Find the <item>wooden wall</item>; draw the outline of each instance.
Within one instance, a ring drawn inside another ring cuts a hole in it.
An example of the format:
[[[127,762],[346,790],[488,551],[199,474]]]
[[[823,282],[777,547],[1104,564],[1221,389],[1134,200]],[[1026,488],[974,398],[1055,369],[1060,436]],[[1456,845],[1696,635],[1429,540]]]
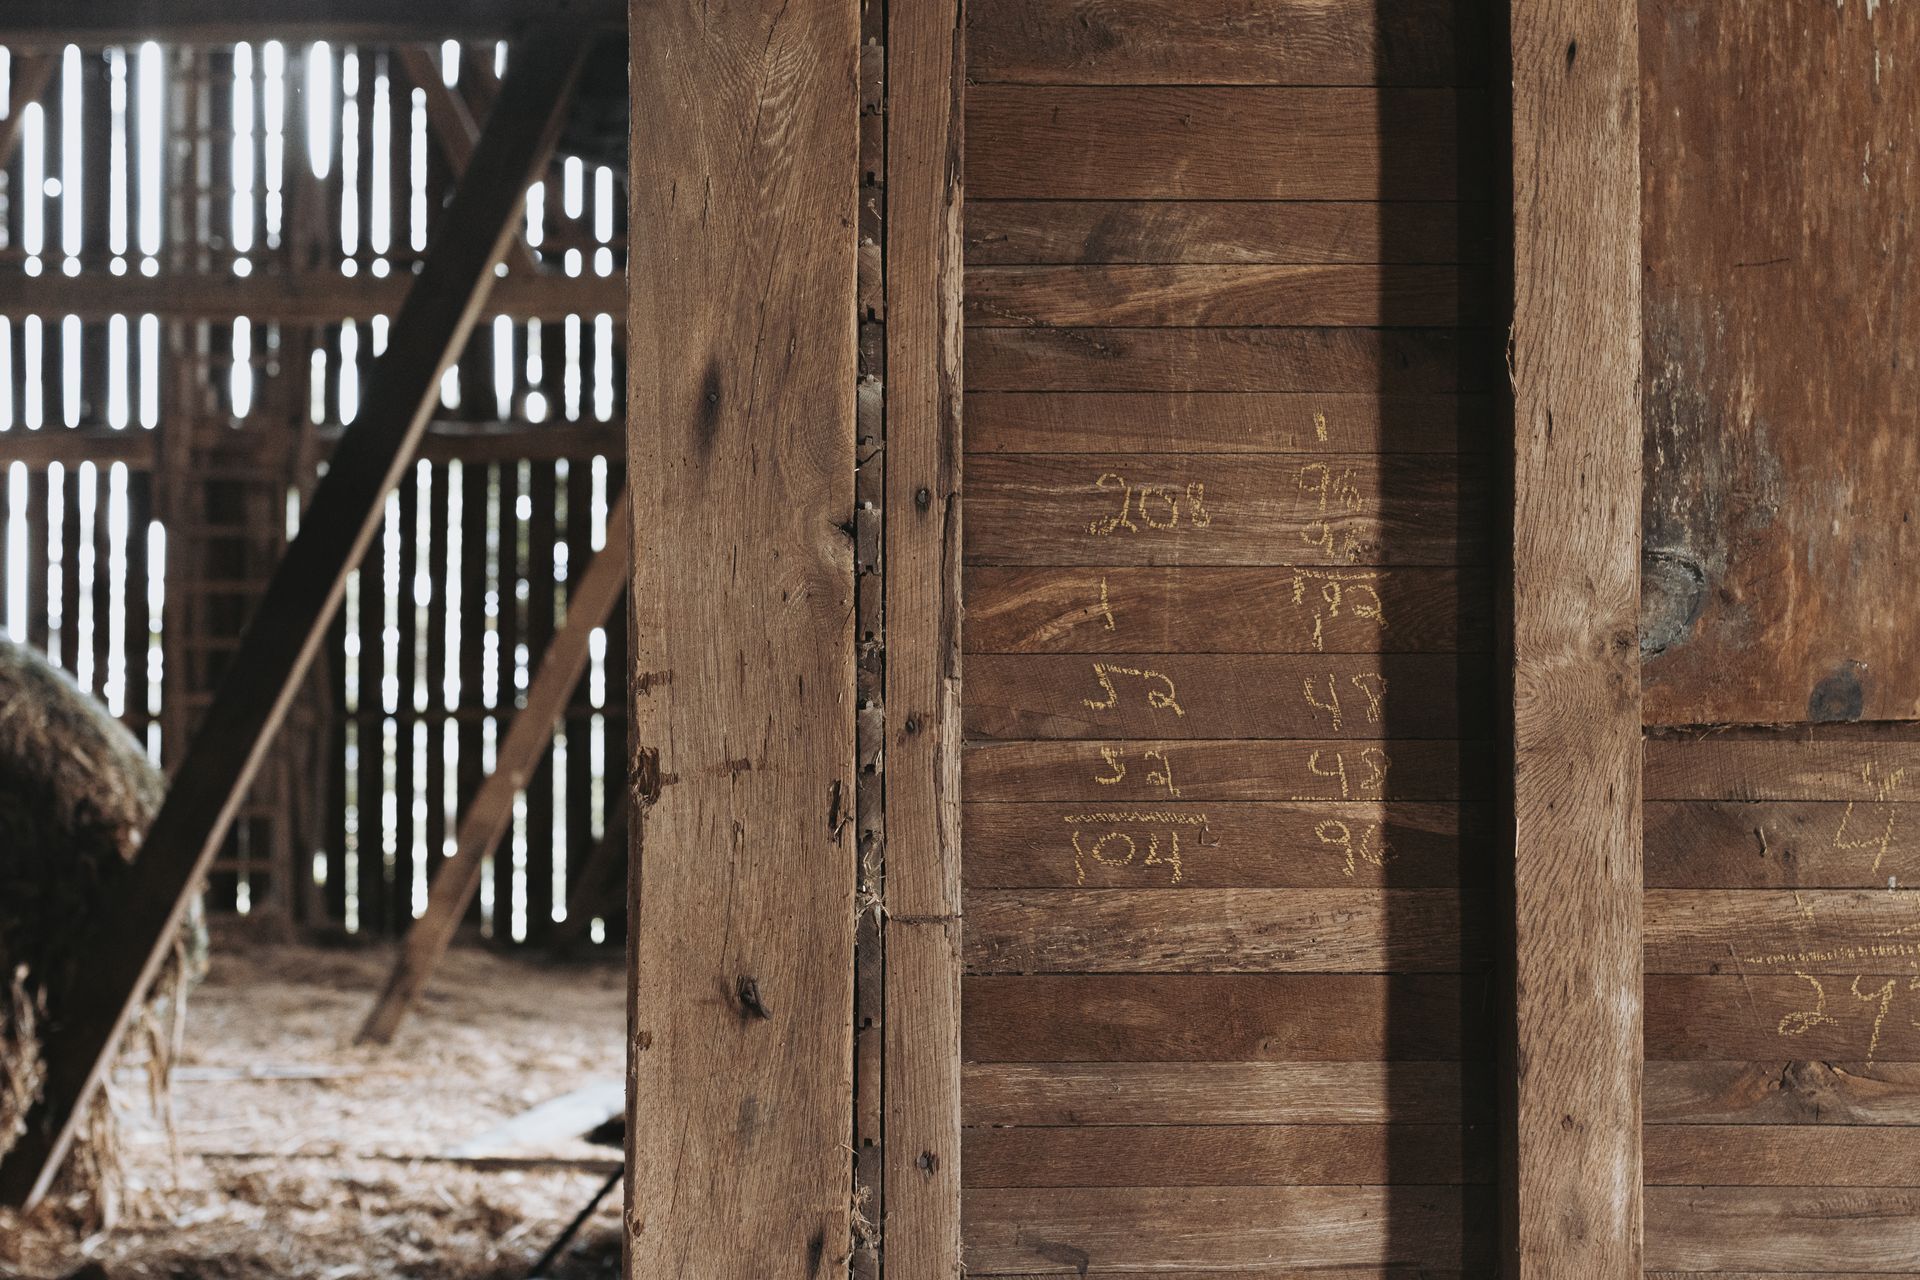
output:
[[[1484,1270],[1492,1263],[1492,595],[1489,569],[1500,519],[1488,457],[1501,432],[1498,274],[1504,59],[1487,55],[1480,5],[1438,0],[1240,5],[1167,0],[972,0],[968,29],[965,420],[963,1224],[969,1274],[1259,1273],[1416,1267],[1433,1276]]]
[[[1920,686],[1912,651],[1913,345],[1903,326],[1913,278],[1915,87],[1892,69],[1920,46],[1920,15],[1908,8],[1646,0],[1641,4],[1645,247],[1646,537],[1643,626],[1648,722],[1652,727],[1645,757],[1646,1260],[1650,1276],[1920,1274],[1920,903],[1909,886],[1920,867],[1914,839],[1920,736],[1911,720]]]

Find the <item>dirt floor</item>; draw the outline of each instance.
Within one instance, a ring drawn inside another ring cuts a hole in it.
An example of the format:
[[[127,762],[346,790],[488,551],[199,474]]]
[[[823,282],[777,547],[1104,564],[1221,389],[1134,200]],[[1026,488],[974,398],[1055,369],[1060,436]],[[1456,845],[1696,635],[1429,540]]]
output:
[[[293,946],[217,950],[211,971],[190,1002],[185,1052],[173,1086],[173,1133],[149,1105],[143,1072],[121,1070],[114,1090],[123,1121],[126,1192],[113,1227],[82,1239],[61,1225],[57,1205],[24,1222],[0,1214],[0,1277],[175,1277],[185,1280],[520,1277],[618,1166],[619,1151],[585,1142],[574,1130],[504,1139],[490,1131],[539,1103],[593,1087],[616,1092],[623,1076],[624,972],[617,960],[557,966],[456,949],[391,1049],[356,1048],[349,1041],[387,970],[391,952]],[[573,1280],[616,1274],[620,1194],[615,1189],[550,1275]]]

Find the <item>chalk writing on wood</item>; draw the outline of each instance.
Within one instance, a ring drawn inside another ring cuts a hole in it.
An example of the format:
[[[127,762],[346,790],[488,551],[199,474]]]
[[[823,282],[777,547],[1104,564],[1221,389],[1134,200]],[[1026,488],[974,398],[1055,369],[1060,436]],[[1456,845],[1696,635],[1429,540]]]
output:
[[[1149,768],[1145,775],[1148,784],[1163,787],[1171,798],[1179,798],[1180,792],[1173,779],[1173,773],[1170,763],[1162,751],[1149,749],[1140,753],[1142,761],[1157,764],[1157,768]],[[1117,785],[1127,776],[1127,767],[1121,752],[1113,748],[1100,747],[1100,754],[1110,773],[1095,775],[1094,780],[1099,785]]]
[[[1313,463],[1300,468],[1296,475],[1296,487],[1309,498],[1314,514],[1301,531],[1303,541],[1332,559],[1360,560],[1370,549],[1353,530],[1340,530],[1334,522],[1342,517],[1363,515],[1367,504],[1352,467],[1335,467],[1325,463]]]
[[[1181,827],[1195,829],[1189,834],[1204,837],[1206,815],[1130,810],[1108,812],[1088,812],[1064,815],[1064,821],[1074,828],[1071,833],[1077,883],[1085,885],[1088,862],[1113,867],[1138,866],[1167,868],[1169,884],[1179,884],[1183,875]],[[1137,834],[1124,829],[1130,826],[1144,829]],[[1146,842],[1143,857],[1140,839]]]
[[[1213,519],[1206,506],[1204,482],[1189,481],[1184,484],[1145,484],[1137,487],[1123,476],[1113,472],[1104,472],[1094,482],[1094,488],[1101,493],[1119,493],[1118,512],[1094,519],[1087,527],[1090,534],[1102,537],[1140,533],[1145,530],[1173,531],[1181,527],[1183,516],[1188,527],[1207,528]]]
[[[1362,862],[1377,867],[1384,867],[1394,857],[1386,843],[1380,822],[1353,823],[1340,819],[1325,819],[1315,825],[1314,834],[1321,843],[1340,850],[1344,858],[1344,875],[1354,877],[1356,865]]]
[[[1377,799],[1384,797],[1387,774],[1392,763],[1384,750],[1373,746],[1351,754],[1341,750],[1314,749],[1308,756],[1307,770],[1312,777],[1329,780],[1319,794],[1296,795],[1289,798],[1295,801]]]
[[[1093,674],[1105,695],[1102,699],[1083,698],[1083,705],[1092,710],[1112,710],[1119,706],[1121,695],[1113,677],[1140,681],[1145,687],[1145,697],[1150,707],[1171,711],[1178,717],[1186,714],[1177,701],[1177,691],[1170,677],[1159,671],[1097,662],[1092,664]]]
[[[1840,823],[1833,840],[1833,848],[1850,851],[1871,849],[1874,853],[1872,872],[1878,874],[1887,853],[1892,846],[1897,810],[1888,805],[1884,821],[1876,832],[1870,822],[1855,823],[1856,801],[1850,800],[1845,805]],[[1883,807],[1891,799],[1903,780],[1905,768],[1898,768],[1877,777],[1875,764],[1869,760],[1862,767],[1862,779]]]

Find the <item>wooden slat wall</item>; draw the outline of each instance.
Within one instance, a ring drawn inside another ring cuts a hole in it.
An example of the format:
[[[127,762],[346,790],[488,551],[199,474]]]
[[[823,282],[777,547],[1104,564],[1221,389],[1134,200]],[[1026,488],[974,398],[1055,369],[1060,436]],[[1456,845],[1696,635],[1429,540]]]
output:
[[[1920,868],[1920,733],[1909,726],[1834,727],[1660,734],[1649,739],[1645,756],[1646,1254],[1650,1276],[1761,1271],[1920,1274],[1920,892],[1907,885]]]
[[[1482,5],[1451,0],[1264,0],[1255,7],[1155,0],[973,0],[968,27],[963,758],[963,1235],[969,1275],[1262,1274],[1484,1273],[1493,1259],[1491,924],[1491,574],[1497,498],[1487,463],[1502,417],[1494,249],[1502,236],[1480,139],[1493,123]]]

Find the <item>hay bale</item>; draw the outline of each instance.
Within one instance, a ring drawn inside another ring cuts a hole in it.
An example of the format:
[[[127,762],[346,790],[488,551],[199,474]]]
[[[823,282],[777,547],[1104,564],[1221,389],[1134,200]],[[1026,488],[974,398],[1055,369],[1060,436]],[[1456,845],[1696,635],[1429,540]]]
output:
[[[43,1084],[40,1036],[50,1010],[57,1017],[63,991],[86,961],[85,932],[106,891],[130,863],[165,793],[165,779],[127,729],[34,650],[0,636],[0,1157],[13,1147]],[[204,963],[205,933],[196,913],[147,1004],[136,1049],[162,1095],[186,985]],[[96,1217],[109,1217],[113,1167],[111,1112],[102,1098],[84,1126],[66,1170],[66,1189],[93,1203]]]

